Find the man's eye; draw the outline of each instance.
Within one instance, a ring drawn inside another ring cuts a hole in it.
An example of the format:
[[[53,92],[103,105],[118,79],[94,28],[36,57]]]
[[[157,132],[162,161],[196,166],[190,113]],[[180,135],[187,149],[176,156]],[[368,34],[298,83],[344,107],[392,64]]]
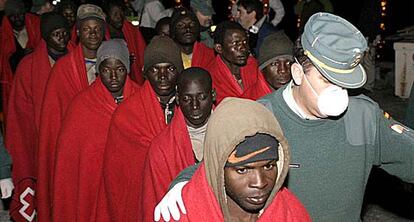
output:
[[[205,100],[206,98],[207,97],[203,94],[202,94],[197,97],[201,100]]]
[[[182,23],[179,23],[175,26],[179,29],[181,29],[185,27],[186,26]]]
[[[265,171],[266,170],[270,170],[276,165],[272,163],[273,164],[268,164],[264,166]]]
[[[119,73],[123,73],[127,70],[126,69],[122,67],[123,68],[118,68],[117,71]]]
[[[168,69],[168,71],[172,72],[175,71],[175,67],[173,66],[169,66]]]
[[[186,102],[190,100],[190,97],[188,96],[184,96],[183,98],[183,102],[184,101]]]
[[[247,168],[239,168],[241,169],[237,169],[236,172],[240,174],[244,174],[248,172]]]

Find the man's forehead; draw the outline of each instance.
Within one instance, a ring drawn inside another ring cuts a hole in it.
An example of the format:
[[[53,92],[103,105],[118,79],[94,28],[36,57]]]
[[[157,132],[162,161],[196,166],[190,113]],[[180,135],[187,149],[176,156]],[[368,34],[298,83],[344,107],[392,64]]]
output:
[[[188,22],[196,22],[195,18],[194,18],[191,16],[187,14],[188,15],[185,15],[181,17],[177,20],[177,24],[181,22],[181,23]]]
[[[227,39],[231,41],[234,40],[242,39],[247,38],[247,33],[245,31],[237,29],[228,29],[226,30],[225,31],[225,39]]]
[[[92,17],[92,18],[85,19],[81,21],[80,25],[81,27],[86,26],[102,26],[102,24],[101,20],[97,19]]]
[[[162,62],[164,63],[157,63],[153,65],[152,66],[152,67],[161,68],[166,67],[173,66],[173,64],[166,62]]]

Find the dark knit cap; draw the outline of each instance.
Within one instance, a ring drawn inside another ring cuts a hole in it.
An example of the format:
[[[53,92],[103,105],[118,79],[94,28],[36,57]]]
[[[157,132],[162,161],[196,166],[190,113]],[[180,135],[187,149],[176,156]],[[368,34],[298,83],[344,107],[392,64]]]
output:
[[[267,160],[278,160],[279,158],[278,152],[279,142],[274,137],[267,134],[258,133],[253,136],[246,137],[244,141],[238,144],[227,160],[226,167],[237,166],[241,166],[250,163]]]
[[[176,68],[179,73],[183,70],[183,64],[181,56],[181,52],[179,48],[174,41],[170,38],[166,36],[155,36],[147,46],[144,52],[144,73],[151,67],[156,64],[161,63],[169,63],[173,64]]]
[[[170,35],[173,36],[174,36],[177,23],[182,19],[186,17],[190,17],[193,21],[195,21],[198,27],[199,30],[200,26],[199,21],[198,19],[194,12],[185,8],[179,8],[175,9],[171,17],[170,30]]]
[[[278,57],[283,56],[288,56],[292,58],[293,60],[293,43],[289,38],[284,32],[285,31],[280,31],[275,33],[274,33],[266,37],[261,45],[258,58],[259,66],[260,70],[264,69],[266,66],[275,61]]]
[[[98,70],[100,66],[100,65],[105,59],[112,58],[119,60],[126,68],[128,74],[130,71],[130,62],[129,53],[128,49],[127,44],[124,39],[110,39],[112,40],[105,41],[101,44],[97,51],[97,57],[96,66]]]
[[[44,40],[47,40],[51,33],[55,30],[60,28],[64,28],[69,32],[71,31],[70,30],[68,22],[66,18],[60,14],[56,12],[49,12],[41,15],[40,20],[40,25],[41,35]]]
[[[6,16],[12,15],[15,14],[21,14],[26,12],[25,6],[23,1],[19,0],[7,0],[5,3],[4,8],[4,12]]]

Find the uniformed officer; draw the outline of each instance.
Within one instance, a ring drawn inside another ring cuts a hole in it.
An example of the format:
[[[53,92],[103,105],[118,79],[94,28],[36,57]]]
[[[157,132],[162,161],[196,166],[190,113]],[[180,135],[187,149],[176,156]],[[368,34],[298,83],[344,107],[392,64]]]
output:
[[[363,86],[366,81],[366,73],[360,62],[363,54],[367,47],[367,43],[362,33],[350,23],[342,18],[328,13],[317,13],[310,17],[304,28],[304,33],[296,46],[294,56],[296,61],[291,67],[292,81],[277,91],[258,100],[271,110],[278,120],[291,147],[291,164],[288,178],[285,182],[288,187],[302,202],[314,221],[357,222],[361,220],[360,216],[366,184],[372,167],[377,166],[407,182],[414,182],[414,135],[412,130],[389,118],[384,117],[384,113],[375,102],[365,96],[349,97],[347,90]],[[173,188],[167,195],[168,201],[163,200],[158,208],[165,214],[165,206],[175,205],[175,198],[179,195],[172,195],[173,192],[180,193],[179,189]],[[181,178],[188,177],[188,173]]]

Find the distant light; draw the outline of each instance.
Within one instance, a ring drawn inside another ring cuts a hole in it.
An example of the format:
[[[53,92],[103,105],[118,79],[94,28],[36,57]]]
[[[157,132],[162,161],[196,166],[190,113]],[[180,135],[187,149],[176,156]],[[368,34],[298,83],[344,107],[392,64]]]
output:
[[[57,5],[57,1],[55,0],[53,0],[52,3],[52,5]]]
[[[136,20],[132,21],[131,20],[131,24],[134,26],[139,26],[140,22]]]
[[[215,25],[214,25],[210,27],[210,29],[213,33],[215,31],[216,27]]]
[[[386,6],[386,1],[381,1],[381,5],[382,7]]]

